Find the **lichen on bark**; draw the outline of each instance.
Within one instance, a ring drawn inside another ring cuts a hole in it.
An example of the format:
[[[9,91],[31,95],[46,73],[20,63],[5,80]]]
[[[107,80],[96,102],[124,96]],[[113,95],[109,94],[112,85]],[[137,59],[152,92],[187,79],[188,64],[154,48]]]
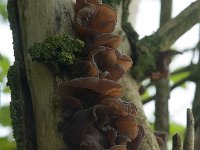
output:
[[[61,72],[62,68],[66,68],[68,65],[73,64],[74,60],[79,56],[84,46],[84,42],[78,39],[74,39],[68,35],[66,34],[62,34],[64,35],[53,35],[46,39],[44,42],[40,43],[34,43],[34,45],[29,48],[29,52],[33,60],[34,60],[45,63],[46,64],[51,65],[55,72],[57,73]]]
[[[23,115],[22,101],[20,99],[20,94],[18,90],[19,86],[18,79],[17,80],[19,73],[18,75],[17,63],[14,64],[14,65],[10,67],[8,74],[8,82],[7,84],[10,88],[12,92],[11,93],[11,97],[12,101],[10,103],[10,114],[12,121],[13,131],[14,137],[16,141],[18,150],[22,150],[24,147],[24,141],[23,136],[24,138],[24,133],[23,128],[24,130],[23,118],[22,113]]]
[[[136,61],[134,66],[133,67],[131,71],[131,73],[134,79],[135,79],[138,81],[140,81],[146,77],[153,71],[156,69],[156,62],[158,58],[158,53],[162,48],[160,47],[162,39],[156,33],[153,35],[144,37],[144,38],[136,43],[136,49],[137,47],[135,54],[137,55],[136,58],[138,59],[134,61]]]

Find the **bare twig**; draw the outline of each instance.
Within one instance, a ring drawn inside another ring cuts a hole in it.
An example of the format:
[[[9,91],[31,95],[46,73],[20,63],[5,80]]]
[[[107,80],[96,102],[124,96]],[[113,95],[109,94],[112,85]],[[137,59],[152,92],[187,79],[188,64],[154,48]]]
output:
[[[172,5],[172,0],[161,0],[161,6],[160,21],[160,27],[165,24],[165,23],[171,19]]]
[[[173,146],[172,150],[183,150],[183,144],[182,146],[181,136],[177,133],[173,136],[172,141],[173,139]]]
[[[181,36],[193,26],[199,22],[200,22],[200,0],[194,1],[191,5],[181,12],[178,16],[173,19],[172,19],[162,26],[157,32],[157,33],[162,39],[162,47],[166,47],[170,46]]]
[[[193,116],[192,111],[191,109],[187,109],[187,125],[185,137],[183,150],[184,149],[185,150],[194,150],[194,120]]]
[[[170,91],[171,91],[183,84],[187,81],[191,81],[193,79],[193,75],[190,75],[186,77],[176,83],[170,87]],[[152,96],[148,98],[143,100],[143,104],[147,104],[149,102],[153,100],[155,100],[156,96],[155,94],[154,96]]]
[[[185,72],[191,71],[192,72],[196,70],[197,66],[196,64],[190,64],[190,65],[179,69],[174,71],[175,72],[170,73],[170,75],[174,75]]]
[[[175,88],[183,84],[187,81],[190,81],[192,79],[192,75],[190,75],[186,77],[177,82],[171,86],[170,91],[174,90]]]
[[[130,45],[132,54],[131,54],[134,59],[137,59],[135,58],[136,56],[136,44],[138,40],[139,35],[137,33],[134,29],[130,22],[128,21],[129,13],[129,8],[131,0],[123,0],[122,7],[122,12],[123,10],[122,15],[122,28],[126,34]]]

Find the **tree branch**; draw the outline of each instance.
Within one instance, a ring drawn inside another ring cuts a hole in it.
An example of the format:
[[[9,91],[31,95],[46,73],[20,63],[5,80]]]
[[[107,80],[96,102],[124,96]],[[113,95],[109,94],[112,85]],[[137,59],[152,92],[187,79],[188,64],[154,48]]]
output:
[[[139,35],[137,33],[134,29],[130,22],[128,21],[129,13],[129,8],[131,0],[123,0],[122,7],[122,23],[121,21],[122,28],[126,34],[130,45],[132,54],[131,54],[133,57],[133,59],[137,59],[135,58],[136,54],[134,53],[136,53],[135,48],[136,50],[136,44],[138,40]]]
[[[165,23],[171,19],[172,5],[172,0],[161,0],[161,6],[160,21],[160,27],[165,24]]]
[[[173,136],[172,141],[173,139],[173,146],[172,150],[183,150],[182,141],[181,140],[181,136],[177,133]]]
[[[169,77],[167,75],[167,78],[164,78],[158,81],[154,82],[155,84],[156,91],[156,95],[155,100],[156,98],[155,105],[155,130],[157,131],[164,132],[168,134],[169,134],[169,110],[168,101],[170,93]],[[161,0],[161,5],[160,22],[160,26],[164,25],[167,22],[171,19],[172,5],[172,0]],[[163,149],[167,149],[167,142],[163,144]],[[164,116],[166,117],[163,117]]]
[[[191,109],[187,109],[187,126],[185,138],[184,142],[184,146],[183,149],[186,150],[194,150],[194,120],[193,116],[192,111]]]
[[[170,91],[174,90],[175,88],[181,85],[187,81],[189,81],[193,79],[193,75],[190,75],[186,77],[176,83],[170,87]],[[152,96],[148,98],[143,100],[143,104],[146,104],[151,101],[155,99],[156,97],[156,95]]]
[[[176,17],[173,19],[172,19],[162,26],[157,32],[157,33],[162,39],[162,43],[161,45],[165,47],[169,47],[170,46],[181,36],[193,26],[197,23],[200,22],[200,0],[196,0],[198,1],[194,2],[184,10]]]
[[[196,70],[197,68],[197,64],[191,64],[187,66],[176,70],[174,72],[170,73],[170,75],[174,75],[179,74],[185,72],[191,71],[192,72]]]

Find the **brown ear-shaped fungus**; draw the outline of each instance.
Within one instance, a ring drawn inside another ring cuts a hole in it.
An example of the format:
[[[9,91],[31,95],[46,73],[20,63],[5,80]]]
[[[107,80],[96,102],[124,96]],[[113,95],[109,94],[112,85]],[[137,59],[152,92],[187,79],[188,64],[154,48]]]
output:
[[[115,140],[117,136],[117,132],[116,131],[113,127],[109,126],[105,126],[103,129],[103,133],[104,133],[107,139],[110,146],[114,146],[115,144]]]
[[[117,64],[119,64],[123,66],[124,66],[125,70],[129,70],[127,69],[131,68],[132,64],[133,63],[131,58],[129,56],[122,54],[117,50],[116,49],[117,60]]]
[[[122,86],[117,82],[132,65],[132,60],[127,56],[120,53],[117,49],[121,41],[120,37],[111,33],[114,29],[117,17],[115,11],[109,6],[102,4],[100,0],[76,0],[75,28],[80,38],[86,42],[85,51],[81,57],[74,62],[70,69],[72,80],[60,84],[58,89],[60,106],[63,113],[63,122],[61,130],[63,136],[64,142],[74,150],[138,150],[139,145],[144,135],[143,127],[136,124],[135,119],[137,110],[134,104],[121,100],[122,92]]]
[[[108,5],[100,4],[95,5],[91,3],[88,3],[87,5],[80,10],[79,10],[75,16],[75,27],[78,33],[81,38],[87,41],[89,39],[93,38],[97,35],[101,33],[111,33],[114,29],[116,22],[116,14],[114,10],[109,6]]]
[[[61,97],[59,101],[61,109],[64,110],[71,110],[69,109],[78,110],[83,109],[83,108],[82,104],[80,100],[74,97],[68,96],[65,96]]]
[[[139,130],[138,133],[137,137],[134,139],[129,143],[128,142],[127,150],[139,150],[140,144],[145,134],[144,128],[140,125],[138,125]]]
[[[159,52],[158,58],[156,62],[156,71],[152,72],[150,76],[151,80],[155,81],[158,80],[162,79],[163,78],[167,78],[169,74],[169,64],[171,63],[172,59],[172,57],[178,54],[182,54],[181,52],[173,50],[165,50],[167,51]]]
[[[132,117],[119,117],[112,119],[112,124],[114,128],[115,128],[118,133],[118,135],[127,137],[128,138],[131,140],[136,138],[138,134],[138,125],[136,123],[134,118]],[[121,144],[120,142],[119,144]]]
[[[121,65],[116,64],[108,67],[105,67],[100,70],[109,72],[109,76],[108,74],[107,79],[114,80],[112,81],[117,81],[123,76],[125,72],[125,68]]]
[[[108,48],[116,49],[118,48],[122,41],[122,40],[119,36],[109,33],[102,33],[104,34],[100,34],[96,36],[95,37],[91,42],[90,44],[89,42],[88,48],[92,48],[100,45],[101,46],[110,47]]]
[[[99,104],[100,100],[99,97],[103,96],[117,98],[121,97],[122,93],[122,89],[120,84],[114,81],[105,79],[100,79],[97,77],[86,77],[84,78],[77,78],[61,84],[58,91],[59,91],[60,98],[61,97],[70,96],[80,100],[86,107],[96,105],[94,104]]]
[[[80,148],[84,148],[87,150],[93,150],[89,148],[93,148],[99,150],[103,150],[104,143],[105,145],[107,144],[103,142],[105,141],[105,137],[102,134],[102,133],[97,130],[93,125],[96,121],[99,121],[99,116],[104,116],[106,113],[105,107],[97,106],[96,106],[89,109],[81,110],[75,113],[72,117],[70,121],[64,126],[63,131],[63,138],[66,143],[74,150],[79,150]],[[107,122],[103,120],[102,120],[100,121]],[[100,109],[101,111],[98,110]]]
[[[110,114],[113,115],[123,116],[125,117],[129,115],[130,115],[129,112],[129,111],[126,106],[127,105],[124,105],[123,101],[119,100],[121,99],[111,98],[103,98],[105,99],[101,100],[100,104],[103,105],[107,106],[110,111]]]
[[[97,66],[96,63],[92,62],[94,61],[82,60],[77,60],[72,66],[71,64],[70,73],[72,78],[81,77],[97,77],[99,75],[99,71]]]
[[[94,60],[96,63],[99,69],[103,68],[101,67],[106,67],[111,66],[115,64],[117,60],[117,58],[116,54],[114,50],[110,48],[105,48],[105,49],[96,54],[94,57],[95,60]]]
[[[76,0],[76,3],[75,8],[76,12],[77,12],[84,7],[89,3],[96,4],[96,5],[102,2],[100,1],[102,0]]]
[[[96,77],[88,77],[84,78],[77,78],[69,81],[62,84],[59,89],[60,95],[66,95],[72,93],[77,90],[73,88],[87,89],[92,90],[102,95],[104,95],[118,98],[122,96],[122,89],[120,84],[114,81],[105,79],[100,79]],[[70,92],[71,93],[66,93],[66,92]]]

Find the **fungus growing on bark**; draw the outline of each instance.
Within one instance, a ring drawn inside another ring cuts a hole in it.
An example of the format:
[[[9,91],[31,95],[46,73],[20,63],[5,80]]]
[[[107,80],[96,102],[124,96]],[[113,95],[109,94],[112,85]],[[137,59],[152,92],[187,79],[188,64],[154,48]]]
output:
[[[95,36],[101,33],[109,33],[113,32],[114,28],[115,28],[116,20],[117,17],[115,11],[109,6],[101,3],[95,4],[97,2],[96,0],[94,4],[92,0],[87,2],[86,1],[86,6],[85,4],[83,5],[82,2],[81,2],[80,10],[76,13],[75,18],[75,24],[76,30],[79,36],[83,39],[87,41],[95,38]],[[85,7],[81,8],[83,6]]]
[[[115,11],[109,6],[102,4],[101,1],[95,0],[76,0],[75,28],[77,33],[84,42],[86,42],[85,51],[85,56],[75,60],[74,64],[71,67],[71,80],[61,83],[58,89],[59,100],[63,114],[63,121],[61,130],[64,142],[74,150],[103,150],[107,149],[112,150],[137,150],[144,134],[142,126],[136,124],[135,118],[137,110],[134,104],[121,100],[122,92],[122,86],[117,82],[132,65],[132,60],[127,56],[120,53],[117,48],[121,42],[121,38],[111,33],[114,29],[117,17]]]
[[[156,62],[156,71],[153,71],[150,76],[152,80],[159,80],[163,78],[167,78],[169,74],[169,64],[171,63],[173,56],[178,55],[176,54],[181,54],[183,53],[173,50],[165,50],[167,51],[159,52],[158,56],[158,60]]]

